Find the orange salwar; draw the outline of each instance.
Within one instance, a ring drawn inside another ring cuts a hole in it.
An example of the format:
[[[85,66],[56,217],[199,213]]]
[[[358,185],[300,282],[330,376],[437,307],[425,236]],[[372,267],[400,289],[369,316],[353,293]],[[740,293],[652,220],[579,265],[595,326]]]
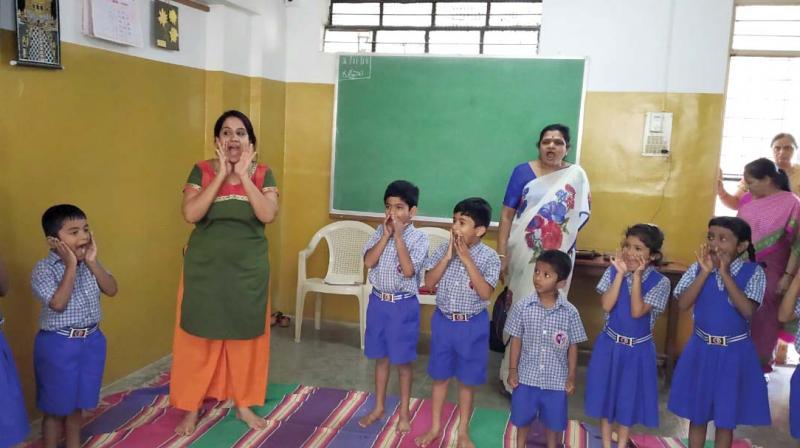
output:
[[[170,403],[180,410],[197,411],[206,397],[221,400],[233,400],[237,407],[261,406],[265,401],[269,360],[270,320],[266,319],[265,331],[263,335],[253,339],[243,340],[217,340],[207,339],[189,334],[180,327],[183,292],[183,275],[181,275],[177,300],[177,312],[173,348],[173,360],[170,384]],[[267,317],[271,314],[268,300],[267,309]]]

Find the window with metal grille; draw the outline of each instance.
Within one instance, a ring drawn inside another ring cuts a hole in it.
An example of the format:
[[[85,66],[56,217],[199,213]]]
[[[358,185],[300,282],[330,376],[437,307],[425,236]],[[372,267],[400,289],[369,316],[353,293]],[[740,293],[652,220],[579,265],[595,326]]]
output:
[[[362,52],[408,54],[519,55],[536,55],[542,16],[542,0],[496,0],[492,1],[460,0],[397,1],[389,2],[355,0],[331,0],[328,23],[325,28],[324,41],[324,52]]]
[[[728,77],[721,152],[721,168],[726,189],[729,193],[733,193],[742,176],[744,167],[747,163],[760,157],[773,158],[770,142],[777,133],[787,132],[800,139],[800,0],[779,5],[750,0],[736,2]],[[735,211],[728,210],[718,199],[715,214],[720,215],[734,215]],[[800,155],[797,150],[793,159],[796,164]]]

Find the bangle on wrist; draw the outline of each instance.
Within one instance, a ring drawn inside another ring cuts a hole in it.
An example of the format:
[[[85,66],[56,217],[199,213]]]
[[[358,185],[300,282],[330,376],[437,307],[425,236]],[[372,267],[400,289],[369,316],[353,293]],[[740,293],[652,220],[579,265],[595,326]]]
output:
[[[498,257],[501,258],[506,258],[506,255],[504,254],[498,254]]]
[[[510,372],[512,370],[517,370],[517,368],[509,368]]]
[[[793,277],[796,275],[789,272],[786,272],[785,270],[784,275],[789,275],[787,276]]]

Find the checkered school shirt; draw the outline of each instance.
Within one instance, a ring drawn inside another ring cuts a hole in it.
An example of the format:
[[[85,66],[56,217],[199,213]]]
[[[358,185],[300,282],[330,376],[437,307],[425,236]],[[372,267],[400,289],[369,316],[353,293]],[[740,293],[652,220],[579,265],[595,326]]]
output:
[[[465,313],[469,315],[475,315],[487,308],[489,302],[482,300],[474,288],[464,265],[454,250],[453,255],[437,286],[436,303],[438,309],[446,315],[454,313]],[[480,242],[470,247],[469,253],[474,263],[485,280],[494,288],[498,282],[500,267],[500,259],[496,252],[482,242]],[[449,242],[443,242],[426,262],[426,270],[430,270],[437,265],[447,252]]]
[[[670,290],[670,281],[666,276],[662,276],[658,283],[645,293],[643,300],[645,304],[651,305],[650,318],[650,330],[652,331],[659,316],[665,310],[668,303]],[[604,273],[596,287],[596,291],[600,294],[604,294],[610,287],[614,279],[612,276],[612,268],[608,267]],[[648,265],[643,274],[641,280],[643,285],[650,275],[659,275],[654,267]],[[624,274],[629,294],[631,293],[633,275],[631,272]],[[605,315],[607,321],[609,315],[607,312]]]
[[[568,349],[570,345],[586,341],[588,339],[577,309],[570,303],[562,292],[558,291],[558,298],[554,307],[549,309],[542,306],[535,291],[534,293],[514,304],[506,322],[505,331],[512,336],[522,338],[521,355],[517,369],[520,383],[549,390],[565,390],[565,385],[568,375]]]
[[[766,286],[766,277],[762,266],[757,266],[753,274],[747,283],[743,292],[745,296],[761,305]],[[673,295],[676,299],[691,285],[699,273],[700,267],[697,261],[689,267],[680,280],[675,288]],[[730,271],[733,276],[736,276],[744,264],[743,259],[735,259],[730,266]],[[717,286],[720,291],[724,291],[724,284],[721,276],[716,268],[711,272],[716,279]],[[730,297],[728,297],[728,302],[732,304]]]
[[[795,339],[795,347],[798,352],[800,352],[800,325],[798,325],[798,328],[796,332]],[[795,306],[794,313],[796,318],[800,318],[800,301],[798,301]]]
[[[100,298],[100,289],[94,276],[84,262],[78,262],[74,285],[71,297],[64,312],[57,312],[51,309],[48,305],[63,277],[66,267],[56,252],[51,251],[47,257],[37,262],[33,270],[31,281],[34,296],[41,301],[40,328],[47,331],[53,331],[70,327],[79,328],[84,328],[98,323],[101,319]]]
[[[368,278],[371,284],[380,292],[391,293],[408,293],[417,294],[421,280],[423,263],[428,252],[429,244],[427,234],[415,228],[413,224],[409,224],[404,230],[402,237],[408,250],[414,270],[415,275],[409,278],[403,276],[393,236],[389,240],[382,253],[377,264],[369,271]],[[366,243],[363,249],[364,254],[377,244],[383,234],[383,226],[381,225]]]

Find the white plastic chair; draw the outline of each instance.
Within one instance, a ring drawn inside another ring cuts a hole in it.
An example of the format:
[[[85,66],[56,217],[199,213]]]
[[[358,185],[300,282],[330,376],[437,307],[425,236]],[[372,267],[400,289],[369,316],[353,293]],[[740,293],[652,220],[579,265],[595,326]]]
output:
[[[314,323],[316,331],[320,329],[323,293],[330,294],[353,295],[358,298],[359,325],[362,351],[364,347],[364,342],[366,299],[369,297],[364,295],[364,266],[362,250],[364,245],[376,230],[363,222],[353,221],[340,221],[325,226],[315,233],[307,247],[298,253],[298,274],[295,319],[295,342],[300,342],[305,296],[308,292],[316,292]],[[329,249],[328,269],[325,278],[307,278],[306,267],[307,258],[314,252],[318,244],[324,237]]]
[[[436,227],[422,227],[418,229],[428,234],[429,246],[428,257],[432,256],[436,249],[438,249],[440,245],[449,241],[450,233],[448,230]],[[418,294],[418,300],[421,305],[435,305],[435,294]],[[424,271],[423,271],[422,281],[424,287]]]

